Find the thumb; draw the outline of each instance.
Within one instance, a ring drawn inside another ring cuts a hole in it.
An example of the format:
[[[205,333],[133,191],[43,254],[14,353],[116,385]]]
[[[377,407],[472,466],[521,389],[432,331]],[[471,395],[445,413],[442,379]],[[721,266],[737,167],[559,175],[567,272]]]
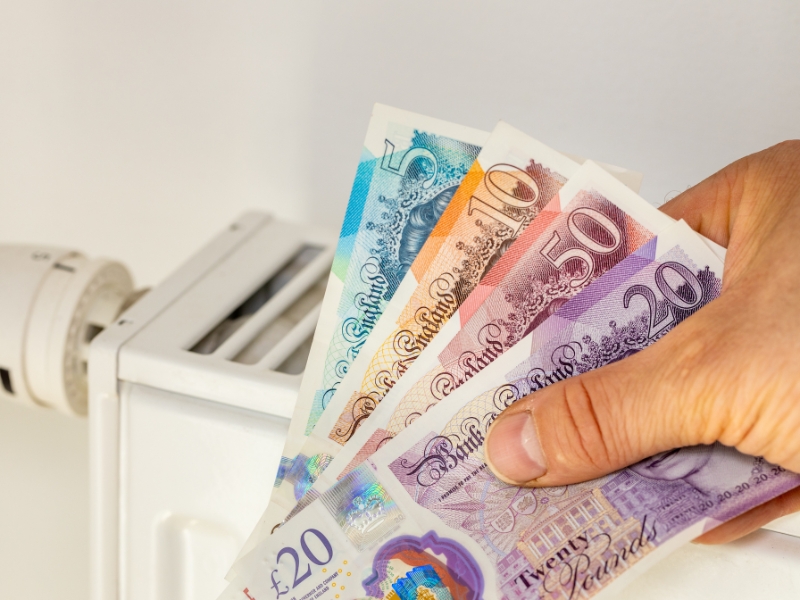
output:
[[[713,398],[724,395],[718,384],[721,380],[709,358],[718,353],[719,337],[706,332],[720,332],[719,311],[712,310],[720,298],[679,325],[656,344],[626,359],[555,384],[521,399],[504,411],[489,429],[484,446],[488,465],[500,479],[516,485],[557,486],[590,480],[620,469],[663,451],[679,447],[714,443],[723,433],[727,411],[715,410]]]

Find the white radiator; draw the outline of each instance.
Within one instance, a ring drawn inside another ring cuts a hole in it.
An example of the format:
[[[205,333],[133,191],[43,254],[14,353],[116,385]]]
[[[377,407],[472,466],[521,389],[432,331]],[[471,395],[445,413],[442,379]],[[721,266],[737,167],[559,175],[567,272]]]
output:
[[[223,577],[266,504],[273,483],[332,260],[336,237],[326,231],[276,222],[264,214],[246,214],[229,227],[163,283],[144,296],[92,342],[89,361],[89,408],[91,447],[91,527],[92,592],[94,600],[214,598],[225,584]]]

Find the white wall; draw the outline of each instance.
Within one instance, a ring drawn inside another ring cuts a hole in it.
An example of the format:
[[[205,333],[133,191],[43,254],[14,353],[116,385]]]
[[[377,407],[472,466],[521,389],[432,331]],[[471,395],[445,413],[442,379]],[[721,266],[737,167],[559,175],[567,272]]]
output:
[[[116,2],[48,0],[2,1],[0,13],[0,242],[37,241],[67,245],[125,261],[142,284],[156,284],[219,228],[248,207],[267,209],[285,218],[339,226],[372,103],[379,101],[488,129],[501,117],[556,147],[644,171],[643,195],[657,204],[736,158],[800,133],[800,4],[793,1],[640,2],[511,1],[295,2],[267,0],[120,0]],[[86,426],[61,417],[2,405],[0,415],[0,596],[86,598]]]

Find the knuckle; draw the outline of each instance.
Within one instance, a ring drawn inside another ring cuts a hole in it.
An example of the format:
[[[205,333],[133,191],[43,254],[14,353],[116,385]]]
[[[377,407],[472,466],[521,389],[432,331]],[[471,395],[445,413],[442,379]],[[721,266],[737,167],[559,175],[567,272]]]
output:
[[[796,139],[789,139],[778,143],[746,158],[753,160],[755,166],[769,165],[777,161],[784,161],[795,162],[800,161],[800,140]]]
[[[739,384],[740,370],[730,368],[734,364],[738,364],[746,352],[741,339],[740,321],[734,317],[740,305],[732,292],[719,298],[680,325],[656,345],[661,347],[662,358],[650,368],[658,374],[649,378],[641,396],[645,401],[640,409],[646,413],[641,420],[650,424],[653,437],[659,440],[658,446],[672,447],[712,443],[719,440],[729,425],[732,407],[731,393]]]
[[[762,180],[765,185],[769,184],[776,176],[782,174],[790,177],[796,174],[797,168],[800,163],[800,140],[793,139],[781,142],[756,154],[745,158],[748,162],[750,174],[758,180]]]
[[[677,344],[670,365],[664,365],[669,374],[664,378],[671,389],[666,390],[669,396],[673,396],[681,405],[680,410],[674,412],[681,420],[676,424],[687,442],[697,439],[701,441],[708,437],[715,437],[713,430],[717,427],[713,420],[708,419],[709,414],[720,414],[706,406],[705,400],[713,396],[714,378],[710,376],[714,369],[714,361],[716,354],[713,348],[713,342],[706,336],[691,336]]]
[[[791,139],[780,142],[773,147],[778,151],[786,153],[790,156],[794,156],[796,159],[800,159],[800,139]]]
[[[579,460],[599,471],[607,471],[617,467],[626,454],[624,449],[627,444],[623,444],[618,432],[618,428],[612,426],[613,422],[612,412],[613,408],[612,400],[599,377],[585,375],[566,381],[563,391],[563,404],[565,415],[564,423],[568,428],[566,434],[568,446]]]
[[[796,433],[800,427],[800,384],[782,375],[780,371],[786,369],[788,365],[783,364],[783,369],[775,368],[770,374],[771,383],[750,391],[747,401],[740,401],[741,406],[737,413],[735,434],[729,444],[746,454],[764,456],[769,462],[780,465],[794,472],[800,472],[800,439]]]
[[[665,403],[674,403],[671,411],[661,404],[657,409],[662,415],[663,433],[666,437],[665,444],[675,446],[685,446],[697,444],[710,444],[718,440],[723,433],[729,420],[730,407],[726,401],[729,397],[724,391],[728,383],[725,374],[726,369],[721,353],[715,350],[716,343],[704,335],[686,341],[676,354],[674,364],[666,367],[668,375],[662,379],[661,399]],[[666,432],[674,432],[671,436]]]

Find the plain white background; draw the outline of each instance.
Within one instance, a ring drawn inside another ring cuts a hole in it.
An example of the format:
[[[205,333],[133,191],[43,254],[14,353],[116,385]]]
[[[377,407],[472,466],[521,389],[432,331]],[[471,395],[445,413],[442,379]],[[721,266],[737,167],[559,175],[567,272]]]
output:
[[[500,117],[555,147],[644,172],[643,196],[657,205],[738,157],[800,134],[800,4],[793,1],[533,1],[276,2],[272,0],[120,0],[116,2],[48,0],[1,1],[0,14],[0,243],[36,241],[70,246],[125,262],[141,285],[157,284],[219,229],[248,207],[268,210],[285,219],[339,226],[372,104],[379,101],[488,130]],[[87,423],[8,405],[0,405],[0,579],[3,597],[87,598]]]

